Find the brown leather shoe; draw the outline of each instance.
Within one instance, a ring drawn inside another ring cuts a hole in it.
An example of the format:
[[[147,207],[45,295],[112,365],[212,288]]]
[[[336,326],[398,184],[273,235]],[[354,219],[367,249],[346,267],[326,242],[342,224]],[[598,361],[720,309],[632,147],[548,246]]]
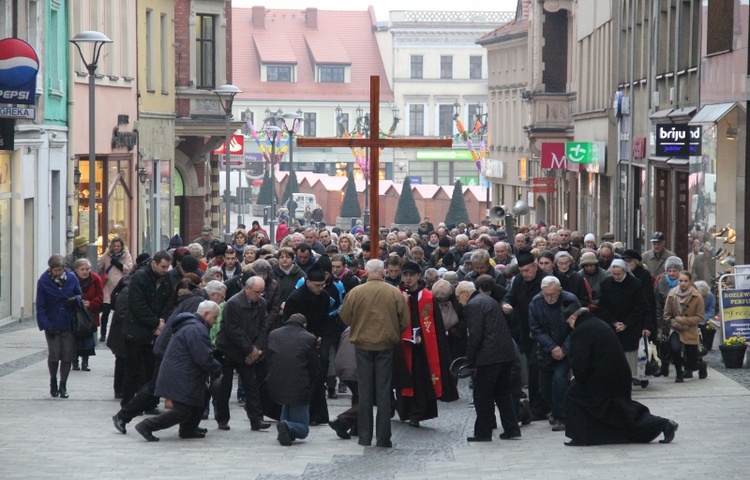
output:
[[[262,430],[270,428],[271,424],[262,420],[262,418],[254,418],[252,419],[251,420],[251,430],[255,431]]]

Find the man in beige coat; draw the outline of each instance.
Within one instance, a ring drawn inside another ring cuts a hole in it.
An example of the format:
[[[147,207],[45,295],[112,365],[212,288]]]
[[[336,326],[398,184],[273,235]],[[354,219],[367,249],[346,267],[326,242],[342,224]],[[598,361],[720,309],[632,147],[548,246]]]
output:
[[[366,263],[367,282],[352,289],[346,296],[339,314],[343,322],[351,327],[350,340],[356,350],[357,373],[359,394],[358,425],[359,445],[371,446],[373,431],[373,422],[372,401],[374,384],[377,409],[377,446],[388,448],[392,446],[390,421],[391,403],[391,385],[393,366],[393,348],[400,343],[401,333],[409,324],[408,308],[405,298],[398,289],[384,282],[385,269],[382,261],[375,259]]]

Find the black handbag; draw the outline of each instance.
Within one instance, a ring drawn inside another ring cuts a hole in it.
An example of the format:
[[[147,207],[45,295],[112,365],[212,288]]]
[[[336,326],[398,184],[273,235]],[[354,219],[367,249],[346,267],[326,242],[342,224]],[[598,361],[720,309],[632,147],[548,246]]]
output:
[[[81,338],[90,337],[97,329],[94,323],[92,314],[82,305],[76,301],[75,309],[75,313],[72,324],[72,329],[74,336]]]

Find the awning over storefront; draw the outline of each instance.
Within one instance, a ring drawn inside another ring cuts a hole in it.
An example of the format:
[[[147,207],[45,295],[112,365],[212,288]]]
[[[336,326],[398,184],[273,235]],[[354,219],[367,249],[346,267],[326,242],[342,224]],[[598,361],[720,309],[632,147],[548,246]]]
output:
[[[691,106],[672,110],[667,116],[675,123],[688,123],[691,119],[697,110],[697,108]]]
[[[736,102],[731,102],[727,103],[704,105],[696,115],[691,119],[690,124],[712,124],[716,123],[727,114],[736,106],[740,104]]]

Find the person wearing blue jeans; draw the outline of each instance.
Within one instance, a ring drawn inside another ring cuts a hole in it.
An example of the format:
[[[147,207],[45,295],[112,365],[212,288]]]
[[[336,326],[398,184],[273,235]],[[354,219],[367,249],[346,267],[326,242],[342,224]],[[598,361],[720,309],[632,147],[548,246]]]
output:
[[[552,419],[556,422],[564,425],[566,420],[565,409],[565,400],[569,384],[570,374],[570,366],[568,358],[566,357],[559,361],[553,361],[549,364],[540,367],[540,393],[545,400],[552,407]]]
[[[294,440],[306,438],[309,432],[309,409],[315,382],[322,384],[323,379],[320,372],[320,363],[318,358],[317,339],[313,334],[307,331],[307,320],[303,314],[292,314],[282,326],[272,331],[268,337],[268,377],[267,381],[269,393],[274,402],[282,405],[280,420],[277,426],[278,435],[277,440],[282,446],[290,446]]]
[[[302,404],[300,405],[283,405],[279,425],[277,429],[279,432],[279,443],[285,445],[286,435],[288,435],[288,444],[298,439],[303,439],[307,437],[309,433],[309,404]]]
[[[541,292],[532,299],[529,306],[529,321],[530,331],[537,344],[537,357],[539,368],[539,390],[542,397],[552,408],[552,415],[550,419],[553,431],[565,431],[565,402],[570,376],[570,365],[567,357],[569,349],[571,329],[566,320],[582,306],[576,296],[563,290],[559,279],[553,276],[547,276],[542,279]]]

